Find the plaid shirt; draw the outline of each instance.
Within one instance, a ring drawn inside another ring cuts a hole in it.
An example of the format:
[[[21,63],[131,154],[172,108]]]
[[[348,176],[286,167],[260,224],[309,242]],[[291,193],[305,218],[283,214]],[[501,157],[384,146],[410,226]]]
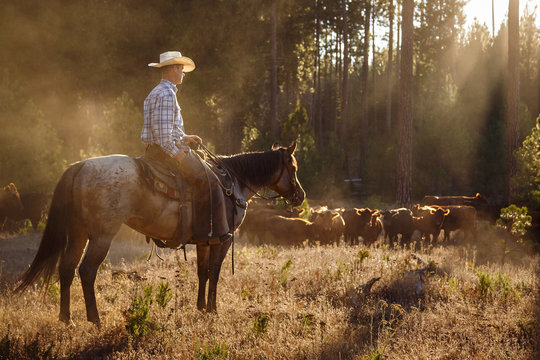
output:
[[[176,86],[166,79],[162,79],[160,83],[153,89],[144,101],[144,121],[141,138],[144,144],[149,145],[154,143],[160,145],[166,153],[173,157],[180,151],[175,142],[181,141],[185,134],[184,130],[183,121],[176,96],[178,90]]]

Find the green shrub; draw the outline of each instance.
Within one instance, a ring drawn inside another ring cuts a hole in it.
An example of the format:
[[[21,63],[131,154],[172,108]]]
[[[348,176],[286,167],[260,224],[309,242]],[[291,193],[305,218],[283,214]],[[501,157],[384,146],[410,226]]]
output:
[[[540,207],[540,115],[536,120],[536,125],[533,127],[530,135],[526,137],[521,146],[515,153],[517,165],[517,174],[511,179],[513,201],[517,201],[528,204],[535,208]]]
[[[143,296],[138,296],[133,299],[130,307],[127,312],[127,323],[126,328],[132,336],[137,337],[143,336],[151,332],[154,326],[152,322],[148,319],[151,306],[153,302],[152,297],[153,290],[152,285],[144,289]]]
[[[269,315],[263,313],[258,316],[253,322],[253,324],[252,329],[255,334],[255,335],[260,336],[264,334],[267,330],[270,318],[269,319]]]
[[[292,264],[292,260],[290,258],[282,267],[280,273],[278,283],[281,287],[286,287],[286,286],[288,282],[288,276],[290,268]]]
[[[481,296],[485,298],[495,296],[501,299],[499,300],[505,301],[509,299],[511,295],[517,297],[519,294],[518,288],[513,286],[509,277],[505,274],[501,272],[497,272],[497,273],[494,277],[488,273],[483,273],[479,271],[475,271],[478,278],[477,289]]]
[[[515,291],[513,287],[512,286],[510,279],[506,274],[499,272],[498,272],[494,282],[495,288],[498,293],[503,301],[505,301],[511,293],[515,293]]]
[[[382,360],[383,358],[382,354],[378,351],[374,352],[376,353],[371,354],[368,356],[362,356],[362,360]]]
[[[172,291],[169,287],[169,283],[167,282],[161,282],[160,284],[159,282],[157,289],[157,293],[155,297],[155,300],[157,303],[161,308],[165,308],[173,296]]]
[[[361,265],[370,255],[369,250],[367,250],[363,249],[365,250],[360,250],[357,254],[356,258],[359,262]]]
[[[230,359],[231,357],[225,345],[216,345],[212,347],[206,344],[202,347],[198,345],[195,352],[195,359],[200,360],[211,360]]]
[[[55,301],[59,298],[60,294],[60,285],[58,281],[54,275],[50,278],[49,284],[45,284],[45,280],[44,277],[40,277],[40,281],[41,285],[45,290],[46,294],[49,298],[50,300]]]
[[[302,313],[297,317],[299,317],[303,326],[309,327],[315,324],[315,315],[307,313]]]
[[[513,236],[518,239],[522,238],[526,234],[527,228],[531,227],[531,223],[532,217],[529,215],[527,215],[528,211],[527,207],[522,207],[520,208],[513,204],[509,205],[511,206],[501,209],[500,219],[496,221],[497,226],[506,230]]]
[[[486,297],[490,295],[493,291],[493,286],[492,284],[493,282],[491,277],[490,274],[486,273],[477,272],[478,281],[477,286],[477,288],[480,294],[484,297]]]

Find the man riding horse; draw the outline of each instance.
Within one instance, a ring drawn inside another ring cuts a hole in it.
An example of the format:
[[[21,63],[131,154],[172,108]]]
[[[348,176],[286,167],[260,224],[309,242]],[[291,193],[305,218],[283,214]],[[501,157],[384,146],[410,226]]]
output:
[[[185,179],[192,190],[183,192],[192,194],[190,199],[183,199],[188,203],[200,201],[205,197],[200,197],[200,191],[210,191],[211,202],[210,216],[208,220],[209,230],[203,233],[208,235],[201,239],[201,235],[193,234],[193,240],[198,241],[222,242],[228,240],[232,236],[226,213],[226,199],[218,181],[212,181],[211,171],[207,166],[190,147],[203,143],[198,135],[186,135],[180,108],[177,99],[177,85],[182,83],[185,73],[193,71],[195,67],[193,60],[183,56],[177,51],[168,51],[160,54],[160,63],[149,63],[149,67],[161,69],[161,81],[149,94],[144,102],[144,122],[141,139],[146,146],[146,158],[167,164],[178,177]],[[196,223],[196,217],[205,216],[196,210],[205,207],[195,203],[191,206],[185,206],[183,211],[179,211],[179,229],[172,242],[165,244],[168,248],[186,244],[191,227],[191,223]]]
[[[273,147],[269,151],[245,153],[229,156],[212,156],[206,148],[210,166],[218,175],[207,168],[188,145],[202,142],[199,137],[185,134],[176,95],[176,85],[182,82],[184,71],[194,70],[193,61],[176,52],[168,52],[160,55],[160,64],[149,64],[162,69],[162,80],[145,100],[145,122],[141,138],[147,145],[145,160],[117,154],[86,159],[69,166],[56,185],[48,214],[46,226],[35,258],[23,275],[15,292],[22,291],[39,279],[46,287],[58,268],[60,287],[60,321],[70,323],[70,289],[78,265],[88,320],[99,326],[100,321],[95,294],[95,282],[99,267],[105,259],[114,238],[123,224],[152,238],[158,246],[177,247],[187,243],[196,244],[198,285],[197,309],[213,312],[217,311],[217,285],[223,261],[234,240],[229,233],[239,227],[244,219],[247,201],[263,188],[269,188],[294,206],[299,206],[305,198],[305,193],[297,177],[298,165],[294,156],[296,142],[287,147]],[[195,194],[190,196],[190,189],[181,181],[172,180],[171,171],[178,174],[175,178],[185,177]],[[197,218],[193,223],[185,210],[191,208],[191,201],[195,201],[193,212]],[[179,191],[172,189],[177,184]]]

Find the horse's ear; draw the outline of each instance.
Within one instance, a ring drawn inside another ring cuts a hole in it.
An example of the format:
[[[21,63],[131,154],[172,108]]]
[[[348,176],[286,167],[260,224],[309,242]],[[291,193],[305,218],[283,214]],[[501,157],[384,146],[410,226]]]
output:
[[[288,147],[287,151],[289,155],[292,155],[294,153],[297,146],[296,140],[295,142]]]
[[[278,150],[280,148],[278,143],[276,142],[272,145],[272,150],[275,151],[273,150]]]

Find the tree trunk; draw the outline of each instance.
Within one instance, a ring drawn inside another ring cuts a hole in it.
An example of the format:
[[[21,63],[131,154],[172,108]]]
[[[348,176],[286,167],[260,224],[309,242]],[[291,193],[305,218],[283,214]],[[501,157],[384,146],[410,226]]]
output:
[[[316,0],[315,9],[315,41],[314,62],[314,66],[312,84],[313,84],[312,101],[312,107],[311,116],[309,120],[310,125],[313,129],[317,129],[318,109],[319,93],[319,89],[317,81],[317,77],[319,69],[320,55],[319,46],[320,42],[319,23],[318,0]]]
[[[387,98],[386,121],[386,130],[390,133],[392,122],[391,112],[392,110],[392,89],[393,85],[392,81],[393,71],[393,29],[394,11],[394,7],[393,0],[390,0],[389,13],[389,35],[388,50],[387,73]]]
[[[332,83],[332,87],[335,98],[334,109],[333,121],[333,125],[332,130],[336,137],[336,139],[339,139],[338,117],[341,116],[341,101],[339,92],[341,85],[341,66],[342,62],[341,43],[341,39],[339,31],[336,35],[335,48],[335,55],[336,59],[334,63],[335,64],[334,73],[335,78]]]
[[[270,84],[271,88],[270,93],[270,128],[273,135],[277,138],[279,137],[277,106],[278,85],[277,76],[277,41],[276,20],[277,16],[276,5],[276,0],[271,0],[271,17],[270,56]]]
[[[398,206],[409,207],[411,203],[412,185],[412,120],[413,62],[413,28],[414,0],[403,0],[402,13],[402,34],[401,57],[399,107],[400,105],[399,120],[398,163],[397,166],[397,202]]]
[[[402,8],[402,0],[398,0],[397,3],[397,12],[396,16],[397,24],[397,36],[396,41],[397,39],[396,50],[396,56],[397,82],[399,83],[400,72],[401,66],[401,30],[402,24],[401,20]],[[397,90],[398,94],[397,95],[399,100],[400,85],[399,87],[398,85]]]
[[[366,158],[367,144],[369,123],[368,114],[368,92],[369,58],[370,28],[371,0],[366,3],[364,26],[364,31],[363,58],[361,82],[363,87],[362,91],[361,128],[360,143],[361,175],[363,176]]]
[[[348,126],[348,113],[347,109],[348,103],[348,86],[349,58],[348,30],[347,9],[347,0],[342,0],[343,33],[343,68],[342,75],[341,98],[341,120],[340,139],[343,147],[345,150],[345,143]]]
[[[373,127],[377,132],[380,128],[379,124],[374,123],[377,119],[377,90],[376,83],[377,79],[376,60],[376,55],[375,32],[375,19],[377,12],[376,6],[378,5],[374,2],[371,13],[371,25],[372,27],[371,32],[372,58],[372,70],[371,68],[372,76],[372,88],[371,92],[372,96],[371,116],[368,115],[368,120],[369,118],[373,119]]]
[[[516,161],[513,152],[518,148],[519,130],[519,114],[520,92],[519,84],[520,82],[519,65],[520,61],[519,44],[519,0],[509,0],[508,25],[508,94],[507,134],[507,159],[508,167],[507,188],[506,201],[511,202],[511,196],[510,179],[516,174]]]

